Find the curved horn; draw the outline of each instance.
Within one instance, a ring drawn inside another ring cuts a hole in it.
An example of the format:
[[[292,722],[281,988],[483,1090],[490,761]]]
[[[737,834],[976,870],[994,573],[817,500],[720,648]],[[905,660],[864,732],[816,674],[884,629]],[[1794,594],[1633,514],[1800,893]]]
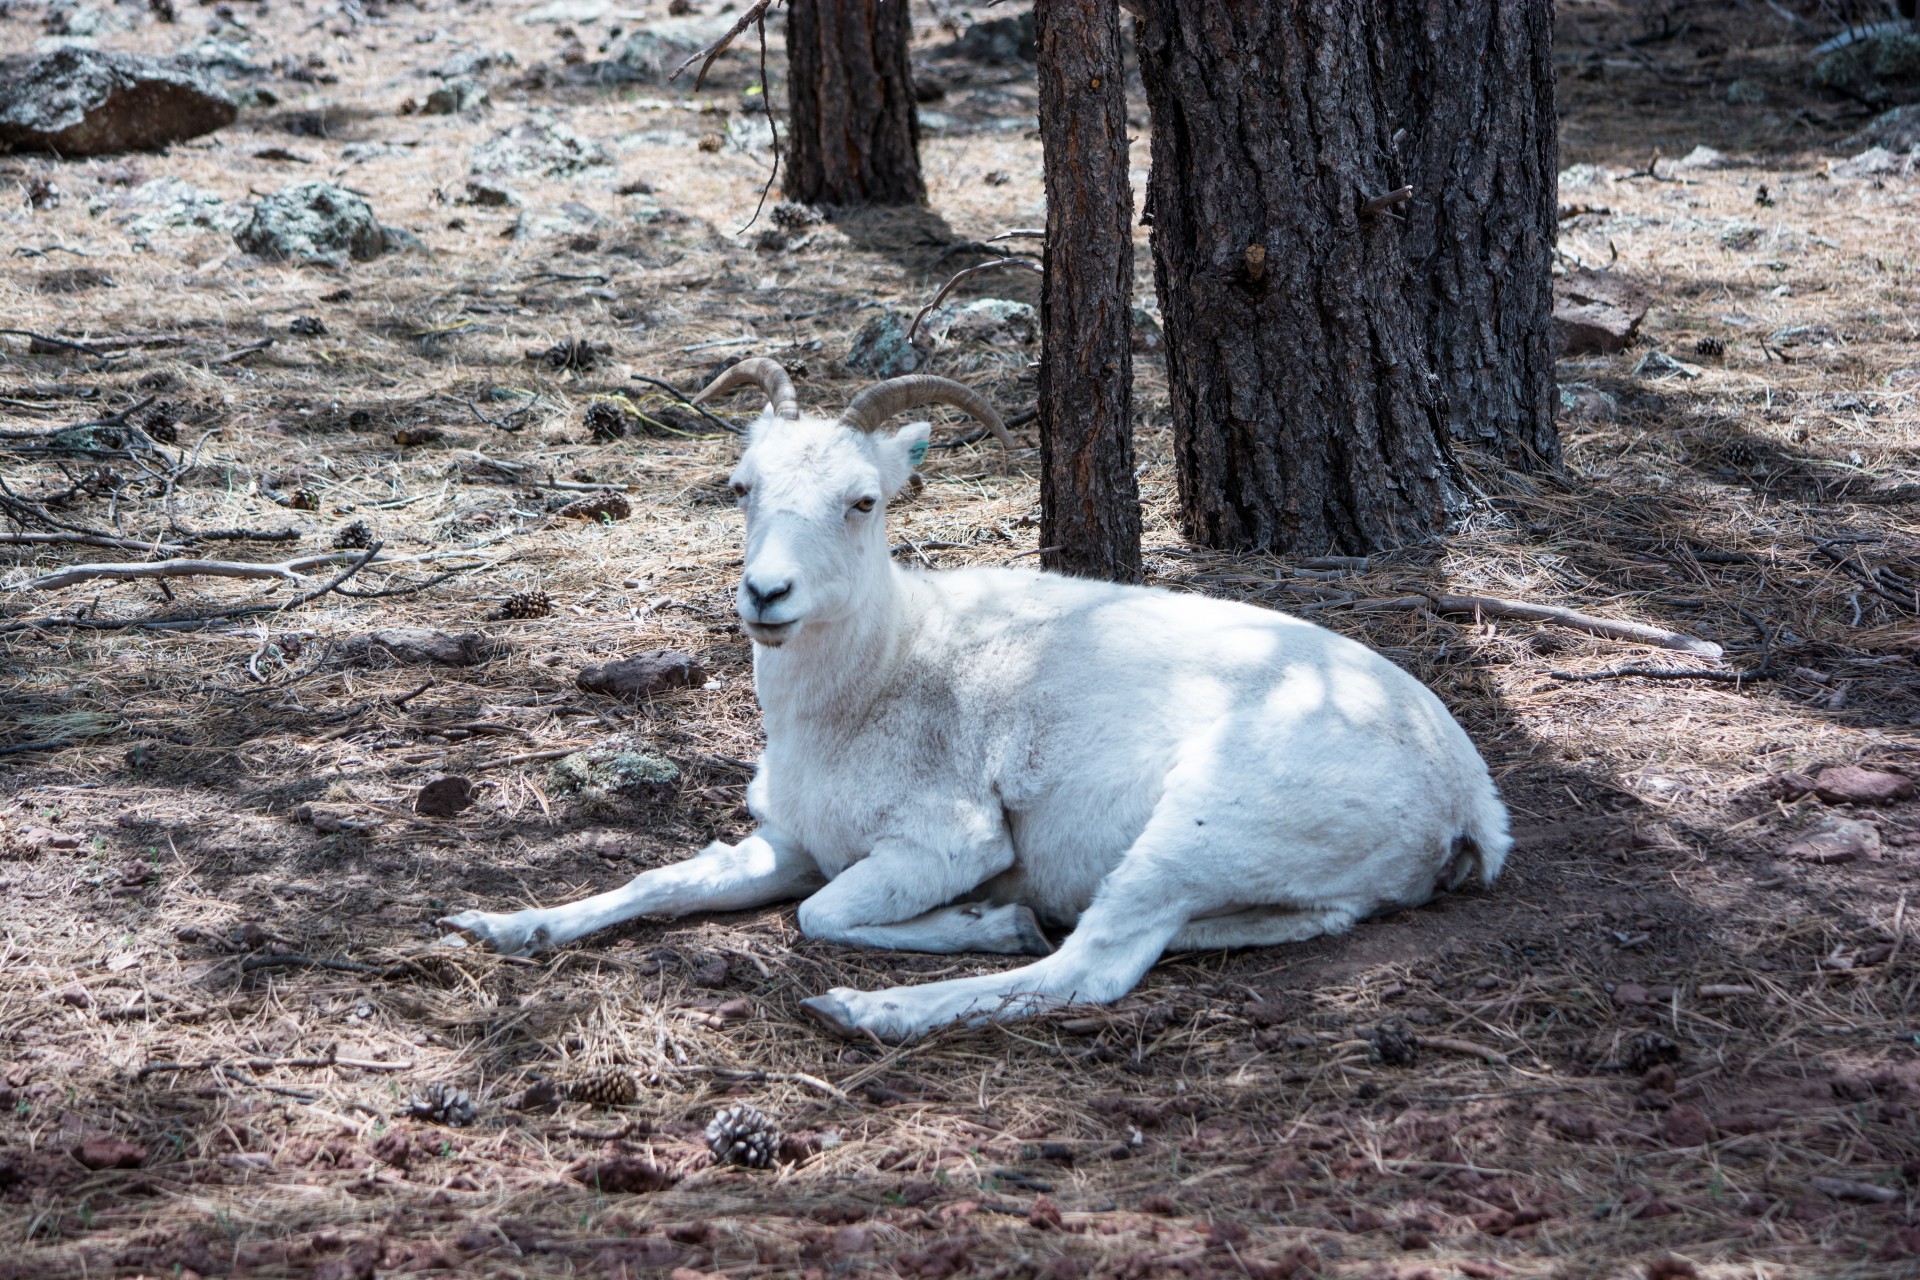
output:
[[[800,409],[789,375],[777,361],[762,356],[742,360],[724,371],[689,401],[693,405],[724,394],[744,385],[755,385],[763,391],[775,415],[780,418],[791,420],[800,417]]]
[[[906,375],[883,381],[859,393],[841,414],[841,422],[864,432],[875,432],[894,416],[923,405],[942,404],[960,409],[984,424],[1008,450],[1014,448],[1015,443],[999,414],[985,398],[971,388],[952,379],[931,375]]]

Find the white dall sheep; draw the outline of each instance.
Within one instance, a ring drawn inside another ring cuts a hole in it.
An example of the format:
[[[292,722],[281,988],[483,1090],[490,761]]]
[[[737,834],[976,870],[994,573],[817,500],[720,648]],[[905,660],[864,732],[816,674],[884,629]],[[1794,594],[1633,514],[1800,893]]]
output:
[[[917,573],[892,562],[885,527],[886,502],[908,482],[930,439],[926,422],[883,431],[894,416],[931,402],[961,407],[1006,439],[996,412],[965,385],[926,375],[892,379],[862,392],[839,419],[803,416],[781,367],[759,358],[728,369],[701,398],[753,381],[770,400],[731,479],[747,522],[737,613],[751,639],[767,748],[746,796],[758,830],[574,904],[498,914],[467,911],[443,922],[510,954],[549,949],[629,918],[745,909],[801,897],[797,923],[808,937],[874,948],[1041,956],[1007,972],[869,992],[838,988],[804,1003],[833,1030],[900,1042],[957,1019],[978,1022],[1076,1002],[1107,1003],[1127,993],[1165,951],[1263,946],[1342,932],[1371,913],[1425,903],[1438,891],[1498,874],[1510,845],[1506,812],[1470,739],[1429,689],[1366,647],[1299,619],[1241,603],[1006,568]],[[1072,930],[1055,951],[1041,923]]]

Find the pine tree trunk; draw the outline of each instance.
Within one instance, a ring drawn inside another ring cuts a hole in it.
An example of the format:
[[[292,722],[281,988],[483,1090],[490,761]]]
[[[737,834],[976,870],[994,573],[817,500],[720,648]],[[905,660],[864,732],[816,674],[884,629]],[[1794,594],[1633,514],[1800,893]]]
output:
[[[1365,553],[1428,539],[1440,530],[1455,496],[1448,479],[1440,406],[1423,354],[1422,324],[1407,295],[1403,224],[1367,205],[1396,187],[1385,91],[1393,66],[1380,0],[1209,0],[1142,0],[1136,38],[1153,121],[1150,195],[1156,280],[1164,321],[1183,522],[1189,537],[1209,546],[1303,553]]]
[[[906,0],[791,0],[787,23],[791,117],[785,192],[790,199],[835,205],[924,203],[926,195],[917,153],[918,127],[908,54],[910,19]]]
[[[1439,378],[1447,425],[1453,440],[1493,454],[1510,466],[1531,471],[1556,464],[1561,454],[1554,424],[1555,386],[1551,328],[1551,270],[1556,230],[1557,127],[1555,114],[1551,0],[1387,0],[1393,50],[1397,56],[1395,125],[1404,131],[1396,151],[1415,197],[1402,207],[1414,302],[1423,319],[1428,359]]]
[[[1041,441],[1042,563],[1051,570],[1119,581],[1141,580],[1141,517],[1133,465],[1131,403],[1132,212],[1125,91],[1117,7],[1108,0],[1038,0],[1035,6],[1039,101],[1047,207],[1038,406]]]

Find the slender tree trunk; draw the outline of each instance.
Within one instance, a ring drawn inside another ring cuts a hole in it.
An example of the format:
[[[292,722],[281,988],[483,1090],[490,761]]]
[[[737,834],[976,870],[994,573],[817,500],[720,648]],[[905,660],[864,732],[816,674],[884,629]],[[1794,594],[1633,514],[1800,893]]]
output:
[[[926,196],[917,154],[918,128],[908,55],[910,20],[906,0],[791,0],[787,29],[791,115],[785,194],[796,200],[838,205],[923,203]]]
[[[1042,294],[1042,353],[1039,380],[1043,565],[1051,570],[1121,581],[1141,580],[1141,517],[1133,464],[1131,405],[1132,208],[1125,95],[1118,12],[1111,0],[1038,0],[1035,7],[1038,53],[1039,117],[1043,139],[1047,213]]]
[[[1398,210],[1409,220],[1405,232],[1412,296],[1424,326],[1427,356],[1439,380],[1451,439],[1496,455],[1509,466],[1532,470],[1556,464],[1561,454],[1554,424],[1555,386],[1551,330],[1551,269],[1556,230],[1557,132],[1551,52],[1553,0],[1387,0],[1395,72],[1397,153],[1414,198]]]
[[[1208,0],[1142,0],[1137,42],[1153,120],[1149,197],[1157,285],[1164,319],[1183,520],[1189,537],[1210,546],[1306,553],[1364,553],[1428,539],[1440,530],[1454,500],[1442,443],[1441,407],[1423,355],[1421,318],[1408,301],[1402,224],[1369,203],[1396,187],[1385,84],[1393,68],[1380,0]]]

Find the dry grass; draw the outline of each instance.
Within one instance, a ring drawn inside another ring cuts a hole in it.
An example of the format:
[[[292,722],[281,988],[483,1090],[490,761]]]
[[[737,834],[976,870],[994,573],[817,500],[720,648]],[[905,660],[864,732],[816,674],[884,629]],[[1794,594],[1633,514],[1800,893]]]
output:
[[[1513,806],[1521,843],[1500,885],[1298,948],[1170,959],[1121,1005],[882,1050],[824,1040],[794,1014],[805,994],[979,970],[995,960],[858,953],[801,939],[788,911],[628,927],[532,964],[430,946],[446,906],[544,903],[595,889],[737,830],[757,733],[746,646],[730,619],[738,524],[718,485],[734,449],[626,373],[693,384],[714,364],[756,351],[806,363],[803,397],[831,406],[857,385],[836,363],[872,302],[912,310],[962,258],[944,245],[1039,221],[1038,144],[1017,129],[1032,86],[982,69],[937,107],[960,123],[926,144],[935,214],[855,216],[786,251],[732,237],[764,178],[735,58],[702,96],[509,86],[563,42],[494,8],[392,9],[360,26],[287,8],[249,15],[278,53],[321,54],[338,85],[270,81],[291,100],[162,158],[0,161],[9,326],[70,337],[170,335],[112,359],[0,350],[0,430],[59,426],[160,395],[179,441],[132,457],[92,458],[5,440],[0,470],[16,494],[57,493],[99,466],[120,472],[48,510],[58,519],[146,540],[226,527],[297,529],[299,543],[197,542],[198,553],[265,560],[321,550],[358,519],[394,553],[461,555],[352,578],[365,591],[460,572],[415,594],[271,608],[299,590],[204,578],[0,595],[0,636],[6,741],[71,744],[0,758],[0,889],[9,905],[0,958],[0,1275],[482,1275],[1084,1275],[1629,1276],[1671,1253],[1706,1276],[1912,1275],[1920,1070],[1915,806],[1861,812],[1884,842],[1879,858],[1818,867],[1779,856],[1825,809],[1768,795],[1767,775],[1851,761],[1915,771],[1915,612],[1858,575],[1916,575],[1916,178],[1829,174],[1858,113],[1808,94],[1803,49],[1735,5],[1700,5],[1680,40],[1618,48],[1643,22],[1623,5],[1568,6],[1562,24],[1566,157],[1622,173],[1704,141],[1741,157],[1735,167],[1562,194],[1609,210],[1570,221],[1562,251],[1633,273],[1656,293],[1648,340],[1685,360],[1702,335],[1728,343],[1696,381],[1636,377],[1641,350],[1562,368],[1618,402],[1600,420],[1568,421],[1564,479],[1481,478],[1495,498],[1447,543],[1345,574],[1187,547],[1176,531],[1162,369],[1138,362],[1150,572],[1157,583],[1295,608],[1383,650],[1437,688],[1481,742]],[[226,199],[335,171],[431,248],[331,272],[259,265],[211,230],[157,229],[139,250],[119,205],[144,177],[177,177]],[[1005,561],[1034,547],[1036,458],[984,445],[935,453],[925,494],[892,516],[901,555],[938,566]],[[1552,675],[1697,661],[1556,628],[1366,609],[1366,602],[1439,589],[1540,600],[1712,635],[1760,682],[1557,681]],[[468,148],[538,105],[616,149],[618,164],[572,180],[516,181],[534,214],[577,200],[604,224],[541,239],[502,239],[517,213],[457,206]],[[683,769],[671,803],[592,808],[552,791],[541,754],[634,734]],[[455,41],[518,49],[485,120],[395,116]],[[582,664],[660,646],[695,654],[713,681],[634,708],[574,688]],[[726,1099],[755,1103],[798,1138],[775,1172],[708,1168],[698,1133]],[[494,656],[471,667],[383,667],[342,653],[352,637],[397,624],[486,633]],[[616,1068],[640,1082],[631,1106],[516,1110],[528,1085]],[[1026,351],[973,348],[939,358],[1011,409],[1031,400]],[[548,481],[625,484],[632,517],[603,525],[554,518]],[[681,1176],[650,1194],[596,1192],[569,1171],[623,1157]],[[462,1129],[405,1118],[408,1096],[441,1081],[469,1091],[479,1118]],[[450,820],[413,814],[416,787],[446,772],[482,781],[479,805]],[[588,444],[584,407],[620,394],[659,423],[653,433]],[[9,546],[5,581],[125,552]],[[1427,1043],[1411,1067],[1372,1061],[1364,1039],[1395,1020]],[[525,354],[578,339],[607,352],[590,371],[553,370]],[[106,1138],[138,1146],[139,1168],[89,1171],[73,1153]],[[538,587],[557,602],[550,618],[494,620],[504,597]],[[1735,74],[1766,83],[1766,108],[1721,108],[1716,86]],[[82,264],[118,286],[52,294],[45,273]],[[120,39],[165,47],[210,11]],[[730,122],[748,145],[708,155],[694,140]],[[351,821],[330,834],[292,820],[304,802]],[[1834,1198],[1814,1178],[1864,1182],[1880,1200]],[[227,620],[158,629],[118,623],[212,613]],[[39,15],[16,7],[0,32],[23,44]],[[290,134],[331,102],[333,137]],[[28,208],[36,181],[60,188],[59,204]],[[304,488],[316,512],[272,501]]]

